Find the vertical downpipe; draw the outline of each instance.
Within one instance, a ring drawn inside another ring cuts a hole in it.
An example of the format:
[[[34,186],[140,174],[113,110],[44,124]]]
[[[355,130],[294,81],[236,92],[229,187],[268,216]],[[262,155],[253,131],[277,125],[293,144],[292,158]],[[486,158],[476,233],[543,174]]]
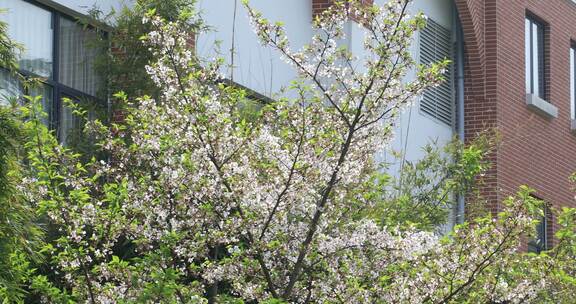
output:
[[[458,136],[463,143],[465,139],[464,126],[465,121],[464,118],[464,47],[463,32],[461,24],[455,4],[453,6],[453,20],[456,37],[456,55],[455,57],[457,69],[456,74],[456,86],[457,84],[456,92],[458,120]],[[463,223],[465,216],[465,194],[461,192],[458,196],[457,223]]]

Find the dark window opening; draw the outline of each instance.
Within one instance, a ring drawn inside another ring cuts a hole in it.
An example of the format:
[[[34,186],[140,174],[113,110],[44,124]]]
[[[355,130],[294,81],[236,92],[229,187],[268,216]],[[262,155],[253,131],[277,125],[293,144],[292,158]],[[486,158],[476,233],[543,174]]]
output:
[[[542,215],[539,220],[536,226],[536,232],[535,237],[528,242],[528,252],[536,253],[540,253],[549,249],[548,231],[550,218],[550,211],[545,205],[542,209]]]

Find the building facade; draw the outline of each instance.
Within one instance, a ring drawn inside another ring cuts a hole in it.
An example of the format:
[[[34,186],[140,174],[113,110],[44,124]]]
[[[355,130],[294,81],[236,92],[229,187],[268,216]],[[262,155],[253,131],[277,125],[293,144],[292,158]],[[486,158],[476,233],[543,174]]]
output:
[[[514,1],[496,0],[455,0],[461,18],[466,48],[465,91],[465,109],[464,113],[466,138],[472,138],[479,131],[486,127],[495,127],[500,131],[502,138],[501,144],[492,157],[494,165],[487,176],[483,193],[489,200],[494,211],[499,209],[499,202],[507,195],[514,192],[521,185],[528,185],[536,191],[535,196],[555,207],[566,206],[575,207],[573,187],[568,177],[576,171],[575,96],[574,76],[574,42],[576,38],[576,3],[570,0],[551,0],[547,1],[529,0]],[[557,226],[552,214],[548,213],[544,229],[544,237],[550,246]]]
[[[554,206],[576,206],[568,178],[576,169],[576,23],[576,3],[571,0],[414,0],[410,8],[411,14],[422,10],[429,18],[427,29],[415,36],[411,51],[418,62],[427,63],[446,58],[453,60],[446,82],[439,88],[427,92],[398,117],[392,149],[406,152],[402,161],[415,161],[423,155],[421,147],[432,142],[445,143],[455,136],[468,141],[487,128],[497,128],[501,134],[502,140],[496,152],[491,155],[492,167],[483,178],[484,183],[481,191],[495,213],[500,209],[499,202],[506,196],[516,191],[521,184],[535,188],[535,196]],[[90,67],[91,54],[84,45],[85,37],[91,33],[73,21],[89,11],[95,5],[105,12],[132,2],[119,0],[0,0],[0,7],[10,10],[0,18],[8,22],[10,35],[27,48],[20,65],[23,72],[43,77],[44,86],[41,92],[25,92],[5,74],[0,75],[0,88],[4,94],[42,93],[51,125],[61,133],[74,128],[71,116],[60,103],[61,97],[98,99],[96,91],[99,84]],[[197,54],[208,57],[218,56],[214,46],[220,44],[220,53],[231,67],[223,73],[233,81],[259,94],[270,98],[296,76],[291,67],[281,61],[279,54],[260,45],[249,24],[246,11],[239,0],[198,0],[198,7],[204,19],[214,30],[198,36],[195,45]],[[251,4],[271,20],[284,22],[293,47],[303,46],[313,36],[312,17],[331,5],[332,0],[294,0],[286,1],[252,0]],[[363,31],[353,20],[346,24],[348,49],[361,53]],[[543,220],[541,238],[550,244],[555,228],[552,212]],[[388,150],[377,156],[383,161],[399,164]],[[466,209],[461,199],[455,214],[461,220]],[[382,4],[385,0],[363,0],[367,3]]]
[[[545,201],[550,207],[575,206],[573,190],[569,178],[576,170],[576,81],[575,77],[576,35],[576,4],[574,0],[523,0],[519,1],[497,0],[414,0],[410,12],[423,11],[429,18],[428,27],[415,37],[411,52],[421,64],[447,57],[454,63],[447,76],[448,81],[442,90],[426,94],[399,116],[392,149],[404,151],[406,160],[415,160],[422,156],[421,146],[431,142],[446,142],[455,135],[468,142],[483,131],[492,128],[497,129],[502,139],[497,150],[490,156],[492,167],[483,178],[481,193],[494,213],[501,209],[500,202],[507,196],[517,191],[520,185],[527,185],[535,190],[534,196]],[[233,1],[218,1],[200,0],[199,4],[205,14],[206,22],[216,27],[216,31],[198,39],[199,54],[209,54],[209,47],[216,40],[221,41],[223,51],[235,50],[234,70],[229,73],[235,81],[269,96],[295,75],[271,51],[260,47],[248,25],[244,10]],[[332,0],[300,0],[276,2],[253,0],[252,5],[273,21],[283,21],[295,46],[304,44],[312,35],[310,24],[314,15],[330,6]],[[553,214],[549,208],[539,228],[540,246],[546,247],[552,244],[556,226]],[[349,25],[347,42],[351,51],[359,51],[363,34],[351,20]],[[395,162],[386,150],[382,152],[382,160]],[[462,200],[456,214],[462,215],[464,208]]]
[[[378,160],[390,164],[390,172],[397,173],[404,162],[415,161],[424,156],[423,146],[436,143],[440,145],[459,135],[458,128],[457,75],[456,71],[458,52],[463,52],[463,48],[458,42],[459,26],[456,9],[452,0],[414,0],[408,9],[410,14],[422,12],[428,16],[428,25],[425,30],[415,36],[410,50],[417,62],[427,64],[448,58],[455,61],[446,76],[447,81],[438,89],[430,90],[401,113],[395,123],[395,135],[389,149],[380,152],[377,156]],[[261,94],[274,98],[274,93],[279,91],[282,86],[287,87],[296,75],[295,70],[281,59],[281,55],[277,52],[261,45],[249,23],[246,10],[240,1],[226,0],[219,1],[199,0],[198,6],[206,23],[214,27],[213,31],[200,35],[196,44],[197,52],[201,57],[214,57],[219,51],[232,67],[222,72],[230,79]],[[314,16],[329,7],[333,1],[327,0],[301,0],[281,1],[251,0],[250,4],[272,22],[280,21],[284,24],[293,49],[299,48],[310,41],[314,33],[311,25]],[[345,24],[346,38],[342,43],[358,57],[363,58],[363,44],[365,32],[357,22],[350,20]],[[452,212],[449,226],[463,218],[464,209],[461,202]],[[364,1],[368,4],[382,5],[386,0]],[[218,41],[220,48],[218,52],[213,50]],[[408,74],[408,78],[416,77],[413,72]],[[401,152],[404,156],[398,157],[396,152]]]

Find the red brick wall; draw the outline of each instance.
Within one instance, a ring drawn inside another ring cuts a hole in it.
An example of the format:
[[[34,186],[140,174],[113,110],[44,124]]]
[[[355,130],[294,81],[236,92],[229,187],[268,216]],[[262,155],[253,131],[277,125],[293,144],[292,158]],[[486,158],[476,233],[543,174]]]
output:
[[[465,138],[469,141],[483,131],[497,127],[496,102],[494,91],[495,73],[490,69],[491,74],[487,77],[487,62],[490,58],[490,68],[495,69],[493,50],[494,38],[484,34],[489,30],[493,30],[494,24],[485,24],[485,10],[493,10],[494,1],[464,0],[455,0],[464,34],[465,54],[465,114]],[[487,200],[493,212],[498,210],[498,191],[497,172],[498,168],[497,153],[490,154],[491,167],[482,179],[482,184],[480,191],[482,198]],[[486,47],[488,42],[490,49]]]
[[[576,5],[564,0],[525,0],[521,1],[500,1],[498,16],[499,24],[498,29],[501,37],[499,45],[499,61],[502,83],[499,88],[498,123],[503,131],[504,139],[501,151],[500,172],[501,187],[505,192],[512,191],[518,184],[526,184],[536,189],[538,196],[556,206],[562,205],[576,207],[574,197],[568,178],[576,169],[576,136],[570,133],[570,101],[569,58],[570,40],[576,37]],[[527,110],[523,102],[524,92],[524,18],[527,10],[548,24],[545,39],[547,54],[547,100],[558,108],[560,114],[555,119],[547,120]]]
[[[313,16],[315,16],[321,13],[325,10],[329,8],[332,4],[334,0],[312,0],[312,10]]]
[[[335,1],[336,0],[312,0],[312,12],[313,16],[315,16],[321,13],[330,7]],[[373,0],[358,0],[362,3],[366,5],[371,5],[373,4]]]
[[[576,4],[566,0],[455,0],[465,33],[466,67],[465,133],[469,139],[478,131],[486,127],[496,126],[502,135],[502,142],[494,156],[495,165],[486,178],[488,184],[483,190],[495,211],[501,207],[497,204],[506,196],[516,191],[520,185],[528,185],[536,190],[536,194],[554,207],[565,206],[576,207],[574,196],[568,177],[576,171],[576,136],[570,133],[570,104],[569,55],[570,41],[576,38]],[[524,20],[527,11],[549,24],[545,33],[546,65],[547,100],[559,108],[558,118],[547,120],[530,111],[525,104],[524,37]],[[549,233],[553,234],[557,227],[552,224]]]

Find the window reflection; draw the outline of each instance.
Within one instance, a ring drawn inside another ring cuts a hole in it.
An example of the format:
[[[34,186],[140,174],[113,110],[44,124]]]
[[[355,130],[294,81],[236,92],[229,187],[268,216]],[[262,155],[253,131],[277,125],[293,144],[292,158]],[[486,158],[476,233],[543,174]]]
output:
[[[0,105],[9,105],[16,102],[20,98],[21,98],[23,94],[23,90],[18,80],[6,70],[0,68]]]
[[[96,49],[88,44],[96,39],[96,34],[93,30],[86,29],[77,23],[66,18],[60,18],[60,37],[59,46],[60,50],[59,67],[59,73],[60,83],[95,97],[97,89],[97,75],[94,69],[94,61],[96,54]]]
[[[8,23],[8,35],[12,39],[23,46],[25,50],[19,57],[19,61],[20,69],[48,78],[52,77],[53,63],[53,37],[52,16],[51,12],[24,1],[6,0],[0,0],[0,8],[8,10],[4,13],[0,14],[0,20]]]
[[[53,98],[52,87],[43,84],[39,84],[34,86],[29,89],[29,94],[32,98],[39,96],[41,97],[40,103],[41,101],[43,111],[45,113],[41,120],[45,125],[49,125],[50,120],[51,121],[53,105]]]

